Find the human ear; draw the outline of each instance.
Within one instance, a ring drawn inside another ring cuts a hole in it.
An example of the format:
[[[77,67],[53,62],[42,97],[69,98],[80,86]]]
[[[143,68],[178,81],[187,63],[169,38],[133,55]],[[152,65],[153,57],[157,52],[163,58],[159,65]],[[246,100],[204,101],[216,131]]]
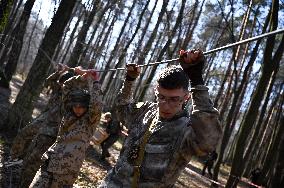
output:
[[[191,99],[191,95],[188,91],[184,97],[184,101],[186,101],[186,102],[190,100]]]

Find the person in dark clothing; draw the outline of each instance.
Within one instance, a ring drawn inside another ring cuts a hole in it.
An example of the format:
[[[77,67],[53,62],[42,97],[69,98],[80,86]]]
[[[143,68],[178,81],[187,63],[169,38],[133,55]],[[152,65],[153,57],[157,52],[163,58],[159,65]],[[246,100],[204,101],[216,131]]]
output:
[[[217,155],[216,151],[213,151],[209,153],[207,158],[204,163],[204,166],[202,172],[203,177],[205,175],[206,167],[208,172],[208,173],[210,177],[211,178],[212,178],[212,174],[211,170],[214,164],[214,162],[218,157],[218,153]]]
[[[102,153],[101,159],[106,159],[104,158],[110,157],[110,154],[108,150],[119,138],[119,136],[121,133],[121,127],[119,122],[114,120],[113,119],[110,112],[108,112],[104,114],[106,131],[109,134],[108,138],[101,143]]]

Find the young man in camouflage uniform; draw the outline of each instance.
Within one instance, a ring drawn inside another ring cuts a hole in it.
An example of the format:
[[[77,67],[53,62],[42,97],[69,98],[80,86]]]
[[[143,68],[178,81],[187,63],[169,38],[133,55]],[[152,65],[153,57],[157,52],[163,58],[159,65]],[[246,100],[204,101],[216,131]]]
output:
[[[44,163],[38,171],[31,184],[30,187],[46,188],[53,187],[51,188],[64,187],[72,187],[77,177],[85,157],[85,152],[89,144],[91,138],[100,120],[102,104],[101,99],[102,98],[101,94],[100,85],[97,80],[97,76],[88,71],[82,76],[76,76],[66,81],[63,88],[64,98],[67,98],[66,101],[65,111],[66,113],[63,118],[56,141],[43,156]]]
[[[202,72],[204,61],[204,56],[200,50],[193,50],[188,52],[181,52],[180,58],[182,67],[178,66],[171,66],[162,71],[158,79],[158,83],[156,90],[157,103],[152,102],[136,103],[132,103],[132,92],[134,81],[139,76],[139,70],[137,66],[131,65],[127,66],[127,74],[122,88],[116,100],[116,104],[118,120],[124,123],[128,129],[128,136],[125,141],[117,162],[113,169],[108,173],[105,179],[100,186],[102,188],[126,188],[130,187],[157,188],[173,187],[181,172],[189,162],[193,155],[205,155],[214,150],[221,135],[221,130],[218,119],[218,111],[214,108],[209,98],[208,89],[203,83]],[[188,85],[189,87],[188,76],[191,83],[191,87],[193,110],[190,116],[184,107],[189,97]]]

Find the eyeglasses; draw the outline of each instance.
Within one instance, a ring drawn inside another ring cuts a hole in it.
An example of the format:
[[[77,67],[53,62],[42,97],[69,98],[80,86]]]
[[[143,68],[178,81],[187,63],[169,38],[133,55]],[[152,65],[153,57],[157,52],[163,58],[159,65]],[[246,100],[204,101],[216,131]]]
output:
[[[187,95],[182,96],[184,97],[178,96],[172,97],[167,97],[161,94],[158,94],[156,95],[159,103],[163,103],[167,102],[169,105],[173,106],[177,106],[184,102],[184,98]]]

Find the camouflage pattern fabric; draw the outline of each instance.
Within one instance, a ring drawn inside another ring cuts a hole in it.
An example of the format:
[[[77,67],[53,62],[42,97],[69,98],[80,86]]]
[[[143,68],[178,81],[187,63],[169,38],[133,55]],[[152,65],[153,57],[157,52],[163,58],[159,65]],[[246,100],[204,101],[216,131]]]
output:
[[[45,85],[50,87],[52,90],[47,106],[44,112],[38,117],[30,124],[22,129],[15,139],[11,150],[11,154],[13,158],[19,157],[23,158],[23,163],[20,181],[20,187],[24,188],[29,186],[33,179],[37,171],[41,167],[42,163],[41,157],[48,148],[55,142],[59,127],[62,118],[61,105],[61,99],[62,95],[61,88],[57,81],[58,81],[60,74],[59,70],[49,76],[46,80]]]
[[[29,124],[22,129],[20,131],[15,138],[10,152],[13,159],[18,158],[24,158],[26,154],[25,149],[25,148],[29,147],[30,144],[34,138],[39,132],[42,129],[46,126],[55,127],[59,125],[62,118],[61,111],[60,100],[61,102],[61,94],[60,87],[57,82],[58,79],[60,75],[58,71],[48,77],[45,84],[46,86],[50,86],[52,90],[48,104],[46,109],[36,118]],[[56,137],[57,133],[55,133]]]
[[[202,85],[199,85],[191,89],[192,95],[193,110],[190,116],[184,111],[174,117],[170,120],[164,120],[159,118],[158,105],[152,102],[138,103],[134,103],[132,100],[133,81],[126,80],[116,100],[116,106],[118,120],[124,123],[129,129],[128,136],[125,141],[117,162],[113,169],[108,173],[105,179],[100,186],[102,188],[127,188],[132,186],[133,175],[138,156],[139,146],[142,142],[144,134],[152,122],[155,124],[145,148],[144,158],[140,167],[138,167],[140,171],[139,188],[157,188],[172,187],[175,183],[181,172],[189,162],[193,155],[203,156],[214,150],[221,135],[221,129],[218,118],[218,111],[214,108],[209,98],[208,88]]]
[[[85,88],[87,82],[90,95],[91,96],[88,111],[81,117],[75,117],[72,112],[69,112],[64,115],[59,131],[56,141],[43,156],[43,160],[49,161],[48,162],[46,169],[40,168],[33,180],[33,181],[30,187],[54,187],[52,186],[43,186],[45,181],[49,185],[58,184],[56,185],[72,186],[78,176],[73,174],[78,174],[85,158],[85,152],[90,142],[90,140],[101,118],[102,100],[102,94],[99,83],[95,82],[89,77],[86,81],[81,75],[67,80],[63,90],[65,95],[75,88],[71,87],[72,84],[78,89]],[[50,174],[52,174],[52,178],[50,178]]]
[[[23,163],[20,181],[20,187],[23,188],[28,188],[31,183],[37,171],[43,163],[41,159],[41,157],[47,150],[55,141],[56,140],[56,136],[51,136],[44,134],[38,134],[33,140],[31,144],[27,150],[28,155],[24,158]],[[54,130],[54,132],[58,133],[58,130]]]
[[[46,119],[47,114],[45,111],[44,113],[40,115],[34,120],[29,124],[22,129],[20,131],[14,139],[13,142],[13,144],[10,151],[11,157],[13,159],[20,158],[24,158],[24,157],[26,154],[26,149],[30,144],[32,141],[34,137],[38,132],[41,127],[43,127]]]
[[[52,92],[49,99],[46,110],[52,109],[53,108],[58,105],[59,101],[61,100],[62,94],[61,87],[59,83],[58,82],[59,76],[60,78],[61,71],[56,71],[56,72],[52,74],[46,79],[45,84],[46,88],[48,85],[52,91]]]
[[[57,174],[51,173],[47,171],[47,164],[49,163],[47,163],[43,165],[40,170],[37,171],[34,181],[31,183],[30,187],[50,188],[72,188],[73,182],[73,180],[79,175],[75,173],[63,174]]]

